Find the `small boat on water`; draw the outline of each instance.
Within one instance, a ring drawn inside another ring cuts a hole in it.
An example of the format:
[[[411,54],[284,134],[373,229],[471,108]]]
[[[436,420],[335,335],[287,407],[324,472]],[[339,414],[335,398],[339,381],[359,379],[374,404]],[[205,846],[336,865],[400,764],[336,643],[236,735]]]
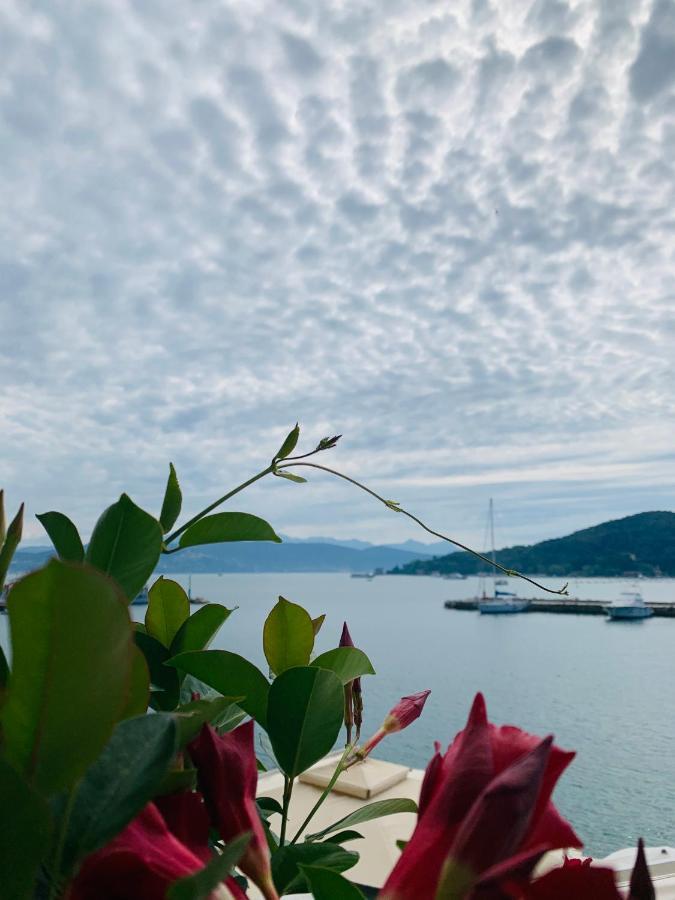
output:
[[[501,591],[496,590],[493,597],[485,596],[478,602],[478,609],[481,614],[509,614],[523,612],[527,610],[530,605],[530,601],[526,599],[520,598],[513,592]]]
[[[634,591],[627,591],[621,593],[617,599],[610,605],[604,608],[610,620],[641,620],[650,617],[654,614],[654,610],[646,604],[640,592]]]
[[[350,578],[358,578],[371,580],[375,577],[374,573],[360,573],[351,573]]]
[[[526,611],[530,605],[530,601],[519,597],[515,592],[503,589],[510,584],[506,578],[493,579],[493,589],[492,594],[488,594],[485,587],[484,575],[481,580],[483,584],[482,596],[478,598],[478,612],[483,615],[489,614],[494,615],[514,614]],[[490,530],[491,550],[491,560],[495,562],[494,517],[493,499],[489,500],[489,514],[488,525]]]

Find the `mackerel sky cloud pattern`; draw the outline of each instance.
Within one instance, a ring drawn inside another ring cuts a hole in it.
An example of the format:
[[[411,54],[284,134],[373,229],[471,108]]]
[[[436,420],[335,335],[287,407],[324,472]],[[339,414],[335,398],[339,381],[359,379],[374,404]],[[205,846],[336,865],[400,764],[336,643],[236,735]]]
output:
[[[297,418],[313,443],[325,434],[345,434],[333,460],[462,538],[479,542],[488,495],[496,497],[501,542],[532,541],[645,508],[673,508],[675,466],[672,442],[675,317],[675,4],[670,0],[467,0],[177,1],[95,0],[65,4],[4,1],[0,10],[0,429],[0,480],[9,490],[10,506],[25,498],[32,512],[61,507],[89,531],[97,512],[124,488],[149,509],[158,506],[169,458],[176,466],[193,508],[265,462]],[[311,489],[283,483],[253,489],[245,508],[268,515],[282,531],[302,536],[325,531],[377,541],[415,537],[401,520],[345,489],[316,478]]]

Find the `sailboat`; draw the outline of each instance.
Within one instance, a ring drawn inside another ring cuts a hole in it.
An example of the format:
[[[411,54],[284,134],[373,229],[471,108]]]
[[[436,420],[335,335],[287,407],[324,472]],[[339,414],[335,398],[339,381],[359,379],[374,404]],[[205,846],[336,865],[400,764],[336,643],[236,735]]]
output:
[[[517,593],[502,589],[509,584],[506,579],[493,577],[493,591],[491,596],[485,590],[485,583],[483,579],[483,593],[478,602],[478,609],[481,614],[511,614],[527,611],[531,601],[517,597]],[[492,497],[489,502],[489,521],[491,544],[491,560],[495,563],[494,516],[494,507]]]

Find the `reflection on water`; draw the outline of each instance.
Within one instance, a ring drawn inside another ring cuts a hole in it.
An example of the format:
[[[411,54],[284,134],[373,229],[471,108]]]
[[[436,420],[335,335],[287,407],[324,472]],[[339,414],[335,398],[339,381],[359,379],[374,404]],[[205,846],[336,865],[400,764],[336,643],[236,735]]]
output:
[[[316,644],[319,651],[337,645],[343,618],[347,618],[355,643],[368,653],[379,675],[364,679],[365,731],[375,728],[394,701],[402,695],[428,688],[433,689],[422,718],[406,731],[388,738],[380,747],[382,757],[423,767],[431,753],[434,739],[448,742],[462,725],[475,690],[485,692],[491,718],[497,723],[510,722],[542,735],[552,731],[561,746],[579,752],[556,792],[558,804],[587,842],[588,851],[598,856],[633,843],[641,833],[649,844],[675,843],[675,619],[652,619],[637,623],[609,623],[602,617],[531,613],[500,618],[443,609],[443,599],[475,595],[478,582],[402,576],[378,577],[371,581],[337,574],[278,574],[250,575],[192,575],[192,593],[239,608],[224,625],[215,646],[238,651],[263,665],[261,642],[262,622],[279,594],[305,605],[314,616],[327,612],[326,622]],[[635,583],[616,580],[585,579],[570,583],[570,596],[609,601]],[[674,580],[641,580],[638,585],[647,602],[675,600]],[[522,596],[538,596],[524,584],[517,589]],[[6,618],[1,617],[0,636],[5,644]],[[556,580],[545,580],[551,586],[561,586]],[[187,577],[176,576],[187,587]],[[133,610],[141,619],[144,610]]]

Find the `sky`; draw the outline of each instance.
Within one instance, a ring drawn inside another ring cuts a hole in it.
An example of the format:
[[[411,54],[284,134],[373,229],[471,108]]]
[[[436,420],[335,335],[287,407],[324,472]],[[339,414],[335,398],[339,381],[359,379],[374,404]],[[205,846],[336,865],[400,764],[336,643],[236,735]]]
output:
[[[498,545],[535,541],[643,510],[675,508],[675,401],[675,3],[670,0],[276,0],[74,0],[4,0],[0,7],[0,474],[11,507],[27,501],[27,539],[45,541],[33,513],[59,508],[87,535],[100,511],[125,490],[142,506],[158,512],[170,459],[177,468],[190,514],[264,467],[297,419],[306,450],[335,432],[344,437],[321,461],[356,477],[457,539],[481,543],[489,497],[495,500]],[[413,525],[344,482],[314,472],[305,486],[268,477],[229,506],[263,515],[279,530],[298,537],[323,534],[382,542],[423,537]]]

